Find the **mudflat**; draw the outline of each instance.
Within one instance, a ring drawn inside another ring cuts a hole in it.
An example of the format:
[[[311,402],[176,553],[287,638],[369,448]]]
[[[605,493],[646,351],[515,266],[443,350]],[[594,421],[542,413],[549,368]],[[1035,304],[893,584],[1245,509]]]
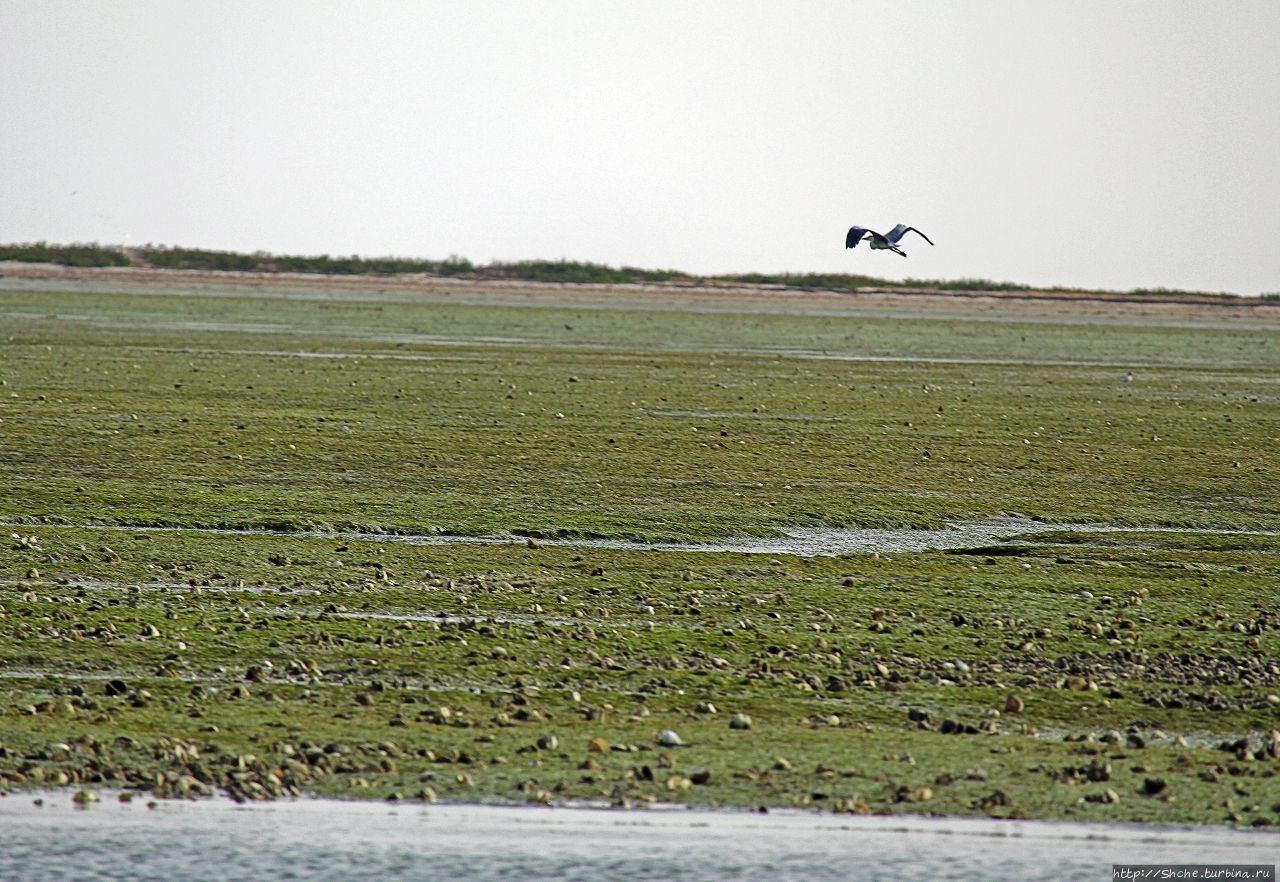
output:
[[[130,788],[166,797],[224,793],[243,800],[306,792],[369,799],[813,807],[836,811],[1269,826],[1280,821],[1280,613],[1274,600],[1280,553],[1280,307],[1193,299],[804,291],[744,287],[562,286],[407,278],[346,279],[0,265],[0,581],[0,787]],[[1009,526],[965,542],[824,553],[821,537],[856,531],[963,531],[994,523]],[[819,539],[804,548],[775,544],[796,532]]]

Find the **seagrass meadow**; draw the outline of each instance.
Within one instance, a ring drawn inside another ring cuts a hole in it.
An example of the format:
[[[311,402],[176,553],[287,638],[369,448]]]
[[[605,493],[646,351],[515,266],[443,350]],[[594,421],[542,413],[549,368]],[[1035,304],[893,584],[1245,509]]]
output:
[[[744,286],[547,285],[422,278],[342,278],[123,270],[0,268],[0,788],[146,792],[157,796],[326,794],[365,799],[717,806],[1272,826],[1280,811],[1280,304],[1075,300],[1030,292],[988,297],[882,292],[806,292]],[[967,547],[849,553],[750,551],[790,532],[932,530],[995,523],[1002,535]]]

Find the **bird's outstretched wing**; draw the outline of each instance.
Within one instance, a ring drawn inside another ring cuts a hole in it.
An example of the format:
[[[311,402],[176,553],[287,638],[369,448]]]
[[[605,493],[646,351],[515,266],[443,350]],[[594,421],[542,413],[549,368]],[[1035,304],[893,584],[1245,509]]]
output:
[[[849,230],[846,236],[846,248],[853,248],[869,233],[874,236],[880,235],[868,229],[857,226],[853,226]]]
[[[907,232],[915,232],[927,241],[931,245],[935,245],[927,236],[917,229],[903,224],[898,224],[888,233],[886,237],[890,242],[895,244],[900,241]]]

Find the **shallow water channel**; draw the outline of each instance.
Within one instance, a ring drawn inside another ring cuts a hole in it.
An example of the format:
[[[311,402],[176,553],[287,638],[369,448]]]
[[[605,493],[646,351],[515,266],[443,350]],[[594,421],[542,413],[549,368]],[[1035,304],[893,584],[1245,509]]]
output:
[[[167,527],[90,524],[40,524],[41,529],[59,528],[112,530],[136,533],[184,533],[325,538],[428,545],[474,544],[505,545],[535,541],[538,545],[633,550],[696,552],[726,552],[760,554],[789,554],[807,557],[879,552],[887,553],[958,549],[1001,545],[1026,535],[1067,531],[1084,533],[1173,532],[1201,535],[1280,535],[1276,532],[1174,527],[1133,527],[1093,524],[1058,524],[1013,517],[998,517],[974,522],[950,524],[941,529],[812,528],[788,527],[775,537],[744,537],[704,543],[648,543],[622,539],[564,538],[540,538],[533,540],[517,535],[468,536],[444,533],[428,534],[365,533],[346,531],[286,531],[200,527]],[[24,526],[17,522],[0,521],[6,526]]]
[[[70,791],[40,794],[45,805],[35,807],[32,793],[14,793],[0,800],[0,880],[172,880],[350,879],[585,880],[926,880],[1110,880],[1112,863],[1275,864],[1280,858],[1280,834],[1215,828],[1184,828],[913,817],[851,817],[789,811],[767,814],[676,809],[620,810],[402,804],[300,800],[237,806],[228,800],[162,801],[149,808],[142,796],[125,805],[103,793],[104,801],[83,810],[73,807]]]

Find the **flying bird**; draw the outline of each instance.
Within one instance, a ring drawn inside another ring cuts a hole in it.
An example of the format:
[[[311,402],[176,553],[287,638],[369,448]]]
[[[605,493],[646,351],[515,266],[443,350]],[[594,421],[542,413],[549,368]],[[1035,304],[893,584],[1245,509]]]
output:
[[[905,257],[906,253],[897,245],[907,232],[915,232],[927,241],[931,246],[935,244],[923,233],[917,229],[903,224],[899,224],[886,234],[881,234],[872,230],[856,226],[850,228],[846,237],[846,248],[852,248],[865,239],[869,240],[870,248],[874,250],[890,250]]]

